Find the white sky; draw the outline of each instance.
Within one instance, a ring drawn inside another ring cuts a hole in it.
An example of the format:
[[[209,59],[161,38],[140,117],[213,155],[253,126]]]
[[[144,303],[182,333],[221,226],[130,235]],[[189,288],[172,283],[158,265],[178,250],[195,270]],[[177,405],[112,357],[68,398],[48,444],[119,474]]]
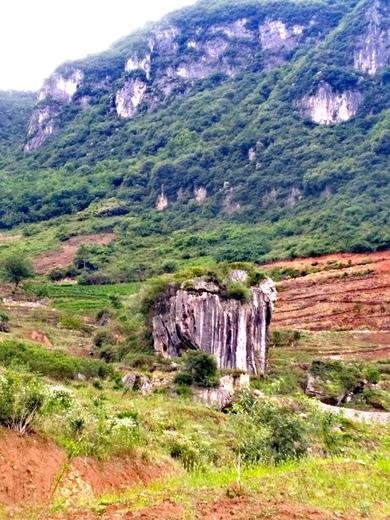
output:
[[[192,3],[196,0],[0,0],[0,89],[37,90],[48,75],[64,61],[81,58],[88,54],[104,50],[117,40],[128,34],[148,21],[156,20],[168,12]]]

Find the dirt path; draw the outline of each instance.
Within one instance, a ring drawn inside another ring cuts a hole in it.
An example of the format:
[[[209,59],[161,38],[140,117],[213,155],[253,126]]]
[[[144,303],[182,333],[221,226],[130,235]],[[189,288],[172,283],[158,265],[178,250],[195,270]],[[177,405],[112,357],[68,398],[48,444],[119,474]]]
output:
[[[385,425],[390,423],[390,412],[374,412],[362,411],[349,408],[342,408],[335,406],[328,405],[322,402],[318,402],[318,407],[323,411],[335,415],[341,415],[346,418],[351,420],[360,422],[368,424],[378,424]]]

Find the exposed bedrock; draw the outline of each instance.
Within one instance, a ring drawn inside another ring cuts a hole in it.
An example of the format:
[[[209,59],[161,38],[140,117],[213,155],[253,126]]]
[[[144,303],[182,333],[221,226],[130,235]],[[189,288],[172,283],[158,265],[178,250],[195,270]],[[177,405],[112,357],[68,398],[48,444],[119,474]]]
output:
[[[276,294],[275,284],[269,279],[250,289],[251,295],[249,301],[243,302],[226,296],[222,288],[215,284],[198,279],[189,290],[183,287],[162,298],[155,304],[153,316],[153,330],[155,350],[166,358],[178,357],[188,349],[200,350],[214,355],[220,368],[225,369],[236,369],[253,374],[263,375],[266,371],[268,355],[268,330],[271,320]]]

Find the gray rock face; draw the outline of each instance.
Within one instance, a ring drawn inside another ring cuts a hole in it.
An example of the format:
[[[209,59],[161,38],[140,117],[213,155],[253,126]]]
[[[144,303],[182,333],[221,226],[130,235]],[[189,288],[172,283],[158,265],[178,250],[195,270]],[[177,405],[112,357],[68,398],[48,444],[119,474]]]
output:
[[[309,118],[314,122],[320,125],[327,125],[344,122],[349,120],[356,115],[363,99],[361,93],[357,90],[347,90],[343,92],[335,92],[328,83],[322,82],[314,95],[304,97],[298,103],[302,115]]]
[[[225,298],[219,285],[198,280],[190,290],[183,287],[172,294],[162,298],[155,306],[153,320],[154,350],[165,357],[170,358],[179,356],[188,349],[202,350],[215,356],[219,367],[225,369],[236,369],[253,374],[264,374],[267,368],[268,348],[268,328],[271,320],[276,293],[275,285],[270,279],[251,289],[251,298],[249,302],[241,302],[235,299]]]
[[[231,406],[234,400],[235,395],[241,391],[250,388],[250,380],[249,375],[243,375],[228,375],[221,378],[219,387],[213,388],[198,388],[194,389],[194,396],[196,400],[205,405],[219,410],[223,410]]]
[[[234,76],[258,63],[258,55],[262,53],[262,65],[256,65],[264,70],[277,66],[289,59],[288,54],[296,47],[305,42],[317,22],[308,19],[306,25],[292,25],[277,17],[267,19],[256,24],[251,23],[248,19],[238,16],[236,20],[211,25],[206,29],[201,25],[192,27],[190,34],[184,34],[180,27],[168,21],[163,21],[153,27],[143,44],[123,55],[123,73],[119,76],[101,78],[97,81],[93,72],[83,68],[82,61],[70,66],[62,67],[46,80],[38,96],[38,105],[31,119],[28,134],[28,140],[24,150],[28,152],[38,149],[56,131],[57,119],[66,105],[73,102],[82,108],[88,108],[92,97],[108,93],[114,101],[118,117],[130,119],[136,116],[140,111],[141,106],[148,111],[154,111],[175,95],[186,95],[196,81],[206,78],[217,73],[230,77]],[[88,91],[88,95],[81,95],[84,88]]]
[[[124,86],[116,93],[116,101],[115,99],[117,114],[123,118],[132,118],[137,112],[138,107],[144,99],[147,85],[142,79],[135,78],[126,82]]]
[[[65,75],[59,73],[55,73],[47,79],[38,94],[38,99],[39,105],[32,115],[28,129],[28,140],[25,146],[25,151],[30,152],[40,148],[45,141],[54,133],[56,118],[61,112],[64,105],[70,104],[82,81],[85,74],[80,70],[76,69]]]
[[[388,2],[383,0],[374,0],[366,16],[368,22],[366,30],[359,40],[354,55],[354,69],[374,75],[383,68],[390,66],[390,7]]]

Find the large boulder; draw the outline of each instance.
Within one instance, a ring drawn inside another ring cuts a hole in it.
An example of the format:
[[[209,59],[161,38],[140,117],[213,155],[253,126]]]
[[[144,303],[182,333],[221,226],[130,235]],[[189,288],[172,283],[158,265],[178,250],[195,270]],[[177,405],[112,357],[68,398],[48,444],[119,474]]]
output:
[[[153,311],[153,327],[154,345],[156,352],[167,358],[175,358],[190,349],[199,350],[214,355],[220,369],[236,369],[247,373],[261,375],[266,372],[268,355],[268,330],[271,320],[276,294],[275,284],[269,278],[248,290],[249,297],[245,300],[235,297],[229,297],[224,288],[217,284],[200,278],[191,284],[184,284],[178,289],[168,292],[156,302]]]
[[[214,388],[195,388],[193,391],[195,400],[196,400],[205,405],[222,411],[230,407],[233,403],[235,396],[240,392],[250,388],[250,380],[249,375],[245,374],[239,375],[226,375],[221,378],[219,386]]]

